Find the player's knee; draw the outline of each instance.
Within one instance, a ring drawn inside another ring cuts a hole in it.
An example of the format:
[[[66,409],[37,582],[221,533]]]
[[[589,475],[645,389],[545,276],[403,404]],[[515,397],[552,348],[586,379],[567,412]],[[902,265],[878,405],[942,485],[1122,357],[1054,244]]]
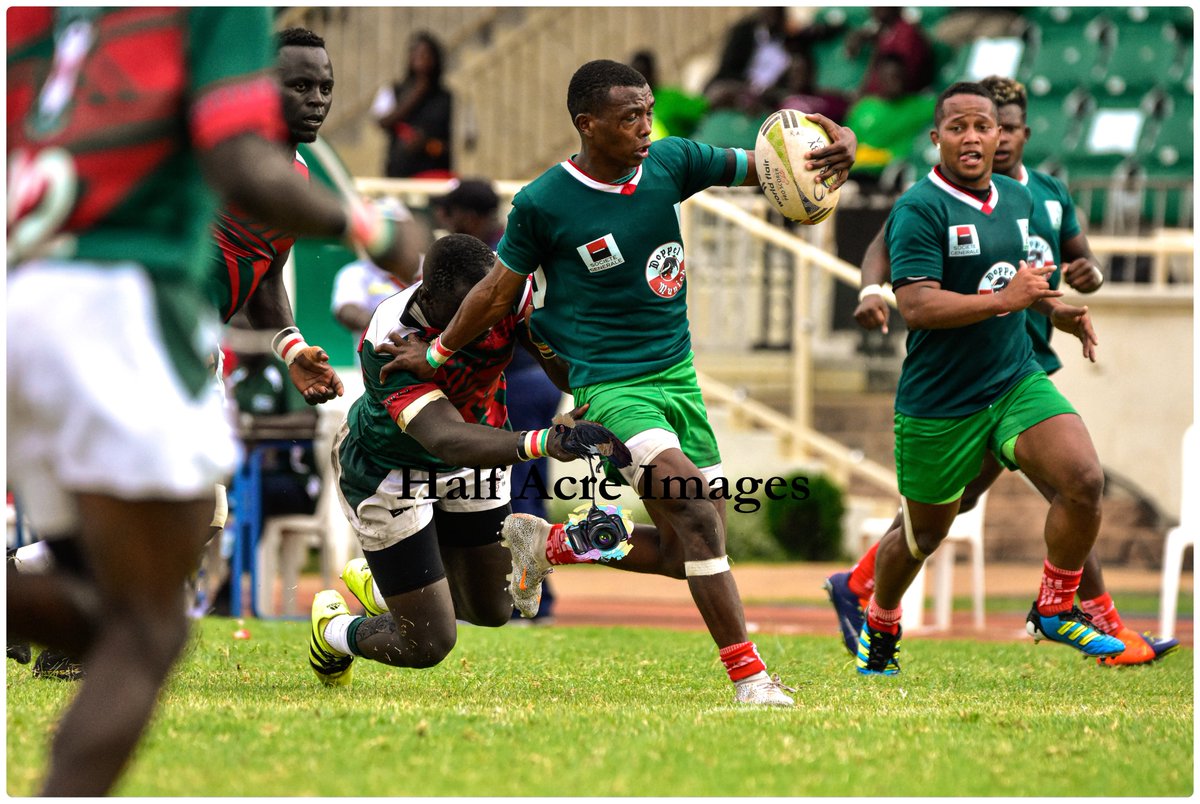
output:
[[[723,533],[719,519],[714,508],[707,500],[676,499],[666,501],[663,510],[682,548],[683,558],[688,559],[696,557],[713,557],[724,555],[725,549]]]
[[[477,626],[493,628],[501,627],[511,620],[513,609],[511,596],[505,591],[501,599],[477,602],[463,618],[467,622]]]
[[[183,611],[135,611],[122,607],[109,610],[104,619],[104,627],[110,637],[119,643],[122,651],[135,658],[137,664],[147,675],[157,679],[165,678],[186,645],[189,633],[189,621]]]
[[[1076,506],[1091,508],[1099,508],[1104,486],[1104,471],[1098,462],[1090,462],[1076,468],[1067,474],[1067,479],[1063,482],[1058,490],[1060,495]]]
[[[411,667],[421,669],[433,667],[441,663],[455,647],[457,638],[456,628],[452,625],[448,628],[432,629],[427,633],[417,637]]]

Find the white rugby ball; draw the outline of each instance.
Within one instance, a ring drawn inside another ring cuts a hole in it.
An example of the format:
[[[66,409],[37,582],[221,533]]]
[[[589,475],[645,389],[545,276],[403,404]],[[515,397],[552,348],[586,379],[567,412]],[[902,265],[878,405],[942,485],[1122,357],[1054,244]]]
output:
[[[818,171],[805,169],[805,153],[830,145],[830,138],[819,124],[808,120],[802,110],[784,109],[771,113],[760,127],[755,144],[755,157],[759,182],[765,196],[785,217],[803,224],[817,224],[827,219],[836,208],[840,190],[829,190],[836,177],[830,176],[823,182],[817,182]]]

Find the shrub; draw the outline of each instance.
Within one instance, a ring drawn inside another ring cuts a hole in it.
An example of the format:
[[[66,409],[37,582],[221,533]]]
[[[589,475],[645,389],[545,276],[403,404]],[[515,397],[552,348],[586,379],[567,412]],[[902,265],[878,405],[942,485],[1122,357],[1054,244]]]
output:
[[[798,473],[787,478],[790,488],[794,478],[807,478],[808,496],[803,499],[795,499],[793,495],[778,499],[767,499],[765,507],[768,529],[787,557],[792,560],[833,561],[842,559],[842,520],[845,510],[844,491],[822,474]]]

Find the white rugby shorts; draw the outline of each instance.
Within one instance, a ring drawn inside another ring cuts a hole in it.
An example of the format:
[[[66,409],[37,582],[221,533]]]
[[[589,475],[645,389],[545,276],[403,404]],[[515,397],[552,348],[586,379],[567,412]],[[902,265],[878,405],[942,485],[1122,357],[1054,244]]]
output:
[[[199,499],[212,494],[213,485],[230,475],[239,451],[213,385],[193,397],[180,380],[164,343],[151,279],[135,262],[113,265],[45,260],[28,263],[9,273],[7,284],[7,470],[22,510],[39,536],[49,538],[77,532],[80,525],[73,493],[100,493],[124,499]],[[215,314],[196,330],[189,354],[200,355],[215,349],[220,329]]]
[[[462,513],[493,510],[509,504],[511,496],[510,467],[478,470],[466,469],[437,473],[431,485],[429,473],[418,470],[392,470],[379,484],[375,493],[361,502],[356,509],[351,507],[341,490],[342,467],[339,457],[340,446],[349,433],[348,422],[343,421],[335,439],[332,451],[333,481],[342,510],[358,537],[362,548],[368,551],[378,551],[392,546],[422,530],[433,520],[434,508],[445,512]],[[405,496],[405,476],[409,496]],[[494,487],[490,481],[494,475],[496,480]],[[476,495],[476,479],[479,487]]]

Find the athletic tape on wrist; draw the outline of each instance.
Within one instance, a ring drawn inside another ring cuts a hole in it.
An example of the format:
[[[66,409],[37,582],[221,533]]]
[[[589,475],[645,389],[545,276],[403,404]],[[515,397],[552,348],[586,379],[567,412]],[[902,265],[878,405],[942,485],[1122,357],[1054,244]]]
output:
[[[693,561],[685,561],[684,566],[685,572],[685,576],[692,577],[714,575],[729,571],[730,567],[729,561],[727,556],[722,556],[717,558]]]
[[[858,295],[858,299],[861,303],[867,296],[876,295],[883,296],[883,289],[881,285],[877,284],[870,284],[861,289]]]
[[[1098,287],[1104,283],[1104,277],[1102,271],[1094,264],[1090,266],[1096,277],[1098,283]]]
[[[226,523],[229,511],[226,487],[221,484],[215,484],[214,494],[215,498],[214,515],[210,527],[223,529]]]
[[[903,527],[907,546],[913,558],[919,561],[924,561],[928,556],[922,552],[916,542],[911,523],[911,519],[906,498],[902,498]]]
[[[275,335],[272,341],[272,351],[289,366],[295,361],[301,351],[308,346],[297,327],[293,326],[284,329]]]
[[[440,334],[429,346],[426,353],[426,359],[430,366],[435,369],[441,368],[454,353],[454,351],[447,349],[443,344]]]

